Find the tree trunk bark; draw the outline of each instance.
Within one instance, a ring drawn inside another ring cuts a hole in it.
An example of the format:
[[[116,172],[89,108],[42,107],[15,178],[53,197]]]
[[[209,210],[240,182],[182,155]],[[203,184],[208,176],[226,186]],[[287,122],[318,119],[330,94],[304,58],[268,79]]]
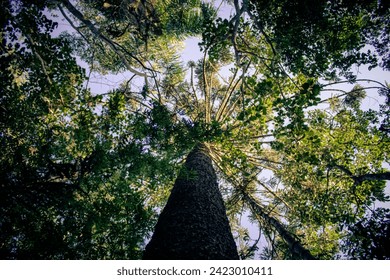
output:
[[[153,259],[157,260],[168,259],[187,260],[194,259],[239,259],[237,249],[232,235],[223,200],[218,187],[216,174],[213,168],[212,163],[205,146],[200,144],[191,151],[186,160],[184,167],[177,178],[167,203],[160,216],[154,231],[153,235],[144,252],[143,259]]]

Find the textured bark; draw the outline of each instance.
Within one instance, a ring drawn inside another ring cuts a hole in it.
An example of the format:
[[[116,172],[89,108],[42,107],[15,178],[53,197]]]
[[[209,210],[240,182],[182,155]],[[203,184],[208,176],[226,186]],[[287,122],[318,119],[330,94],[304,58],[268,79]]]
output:
[[[226,210],[220,193],[218,187],[216,175],[206,149],[205,145],[198,145],[188,156],[184,167],[177,178],[167,203],[160,216],[153,235],[144,252],[143,259],[179,259],[183,260],[196,259],[238,259],[238,254],[226,214]]]

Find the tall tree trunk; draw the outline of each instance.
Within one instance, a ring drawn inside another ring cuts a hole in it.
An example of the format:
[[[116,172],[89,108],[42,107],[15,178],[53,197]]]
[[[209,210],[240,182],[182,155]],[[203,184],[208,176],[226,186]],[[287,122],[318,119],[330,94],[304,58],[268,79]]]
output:
[[[314,256],[301,244],[299,240],[294,237],[279,221],[265,213],[261,206],[257,204],[257,202],[250,196],[244,192],[243,195],[245,201],[249,204],[252,209],[253,213],[257,214],[261,217],[270,225],[276,229],[279,234],[284,240],[287,244],[292,254],[297,257],[301,259],[310,260],[315,260]]]
[[[239,259],[237,250],[226,214],[226,210],[218,187],[216,175],[206,148],[204,145],[198,145],[191,151],[186,160],[184,167],[177,178],[167,203],[160,216],[153,235],[144,252],[143,259],[184,259]]]

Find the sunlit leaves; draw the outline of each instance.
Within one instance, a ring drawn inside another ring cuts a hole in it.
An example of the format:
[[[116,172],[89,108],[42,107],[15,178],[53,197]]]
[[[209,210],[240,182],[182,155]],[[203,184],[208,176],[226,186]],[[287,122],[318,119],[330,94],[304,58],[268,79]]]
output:
[[[310,115],[307,131],[297,138],[281,137],[285,154],[286,163],[280,176],[285,180],[286,189],[285,198],[294,209],[291,213],[293,220],[299,212],[299,223],[311,223],[322,225],[328,222],[348,224],[364,214],[363,204],[369,204],[373,201],[385,199],[383,192],[385,185],[383,181],[358,181],[360,175],[382,172],[382,163],[386,155],[386,145],[375,133],[371,134],[370,124],[360,110],[352,111],[343,109],[334,115],[318,110],[313,111]]]

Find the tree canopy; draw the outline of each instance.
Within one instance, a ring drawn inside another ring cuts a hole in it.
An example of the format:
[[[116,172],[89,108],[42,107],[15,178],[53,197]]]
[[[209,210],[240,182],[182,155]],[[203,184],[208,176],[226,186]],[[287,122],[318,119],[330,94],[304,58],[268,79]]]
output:
[[[211,1],[193,0],[120,0],[92,1],[47,0],[43,1],[1,0],[0,97],[0,257],[4,259],[139,259],[188,153],[199,144],[206,145],[215,168],[240,258],[291,259],[317,258],[390,259],[387,183],[390,178],[389,164],[390,134],[389,120],[390,86],[386,81],[370,79],[359,73],[361,69],[389,71],[390,9],[386,1],[272,1],[250,0]],[[185,39],[198,37],[201,56],[185,64],[181,57]],[[95,76],[114,78],[119,82],[102,92],[94,85]],[[240,222],[245,216],[250,220],[250,229]],[[375,106],[365,107],[367,100],[376,100]],[[253,239],[253,231],[260,235]]]

